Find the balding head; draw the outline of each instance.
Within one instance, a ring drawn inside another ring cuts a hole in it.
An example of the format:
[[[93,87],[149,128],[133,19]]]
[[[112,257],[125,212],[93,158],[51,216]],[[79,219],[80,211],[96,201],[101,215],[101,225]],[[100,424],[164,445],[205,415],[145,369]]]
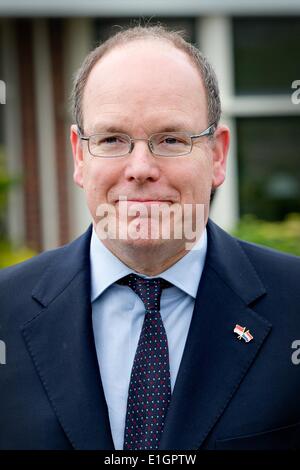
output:
[[[197,69],[202,79],[206,94],[208,122],[218,124],[221,113],[221,108],[217,80],[214,72],[211,66],[207,60],[199,50],[183,38],[182,34],[168,30],[161,26],[155,26],[147,27],[137,26],[119,32],[91,51],[82,64],[75,77],[72,95],[72,109],[74,118],[80,130],[83,131],[84,127],[83,106],[83,100],[84,92],[88,77],[96,64],[107,54],[114,49],[126,45],[135,41],[144,41],[148,40],[155,41],[170,45],[186,54]]]

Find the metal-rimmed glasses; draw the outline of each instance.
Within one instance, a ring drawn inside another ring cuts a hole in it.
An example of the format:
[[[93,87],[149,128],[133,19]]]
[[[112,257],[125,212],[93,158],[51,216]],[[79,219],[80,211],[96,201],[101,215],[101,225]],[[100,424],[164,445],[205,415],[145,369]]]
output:
[[[148,139],[132,138],[126,134],[115,132],[93,134],[89,136],[84,136],[79,132],[80,139],[88,142],[88,149],[90,154],[95,157],[110,158],[125,156],[133,151],[135,141],[146,141],[149,149],[153,155],[161,157],[176,157],[190,154],[195,140],[205,136],[212,136],[217,128],[214,122],[206,129],[199,134],[191,135],[186,132],[165,132],[152,134]]]

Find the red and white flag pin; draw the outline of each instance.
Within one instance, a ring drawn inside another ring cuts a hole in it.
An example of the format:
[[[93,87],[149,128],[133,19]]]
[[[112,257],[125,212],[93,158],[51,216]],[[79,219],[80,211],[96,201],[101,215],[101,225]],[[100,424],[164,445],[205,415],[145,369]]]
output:
[[[244,339],[244,341],[248,343],[249,342],[253,339],[253,336],[251,335],[249,330],[246,330],[246,327],[243,327],[237,324],[236,325],[234,329],[234,333],[238,334],[238,338],[239,340]]]

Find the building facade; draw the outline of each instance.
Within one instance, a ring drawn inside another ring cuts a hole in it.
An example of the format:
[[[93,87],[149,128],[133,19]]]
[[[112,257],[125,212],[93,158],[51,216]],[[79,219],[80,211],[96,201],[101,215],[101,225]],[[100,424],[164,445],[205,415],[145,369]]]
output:
[[[212,218],[227,230],[233,228],[240,215],[251,213],[268,220],[280,220],[290,212],[300,212],[300,107],[297,90],[300,85],[300,65],[298,47],[300,36],[300,1],[288,1],[182,0],[165,0],[146,2],[135,0],[85,1],[48,2],[29,0],[10,1],[2,0],[0,7],[0,79],[6,84],[6,100],[0,107],[0,149],[9,173],[21,179],[10,192],[5,227],[8,237],[17,244],[24,244],[38,251],[55,247],[71,240],[88,226],[90,219],[81,190],[74,185],[72,178],[72,158],[69,140],[69,128],[72,121],[69,102],[73,76],[86,54],[100,41],[105,39],[120,26],[128,25],[140,20],[146,23],[159,21],[178,30],[185,30],[187,35],[208,57],[215,69],[219,80],[223,112],[222,119],[231,129],[232,136],[226,182],[216,193],[211,212]]]

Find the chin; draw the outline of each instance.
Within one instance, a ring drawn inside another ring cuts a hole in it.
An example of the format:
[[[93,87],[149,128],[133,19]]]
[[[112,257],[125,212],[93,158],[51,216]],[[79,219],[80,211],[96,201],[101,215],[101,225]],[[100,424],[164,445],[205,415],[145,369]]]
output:
[[[153,256],[159,259],[170,256],[181,251],[184,246],[184,240],[165,239],[161,238],[157,239],[150,239],[140,238],[138,239],[133,239],[119,240],[116,242],[121,250],[125,251],[129,254],[130,252],[141,258],[149,259],[149,255],[153,263]]]
[[[141,249],[147,250],[148,249],[157,249],[160,247],[168,245],[171,241],[161,238],[153,238],[141,236],[142,237],[135,238],[131,238],[129,237],[125,239],[119,239],[117,242],[118,244],[128,248]]]

